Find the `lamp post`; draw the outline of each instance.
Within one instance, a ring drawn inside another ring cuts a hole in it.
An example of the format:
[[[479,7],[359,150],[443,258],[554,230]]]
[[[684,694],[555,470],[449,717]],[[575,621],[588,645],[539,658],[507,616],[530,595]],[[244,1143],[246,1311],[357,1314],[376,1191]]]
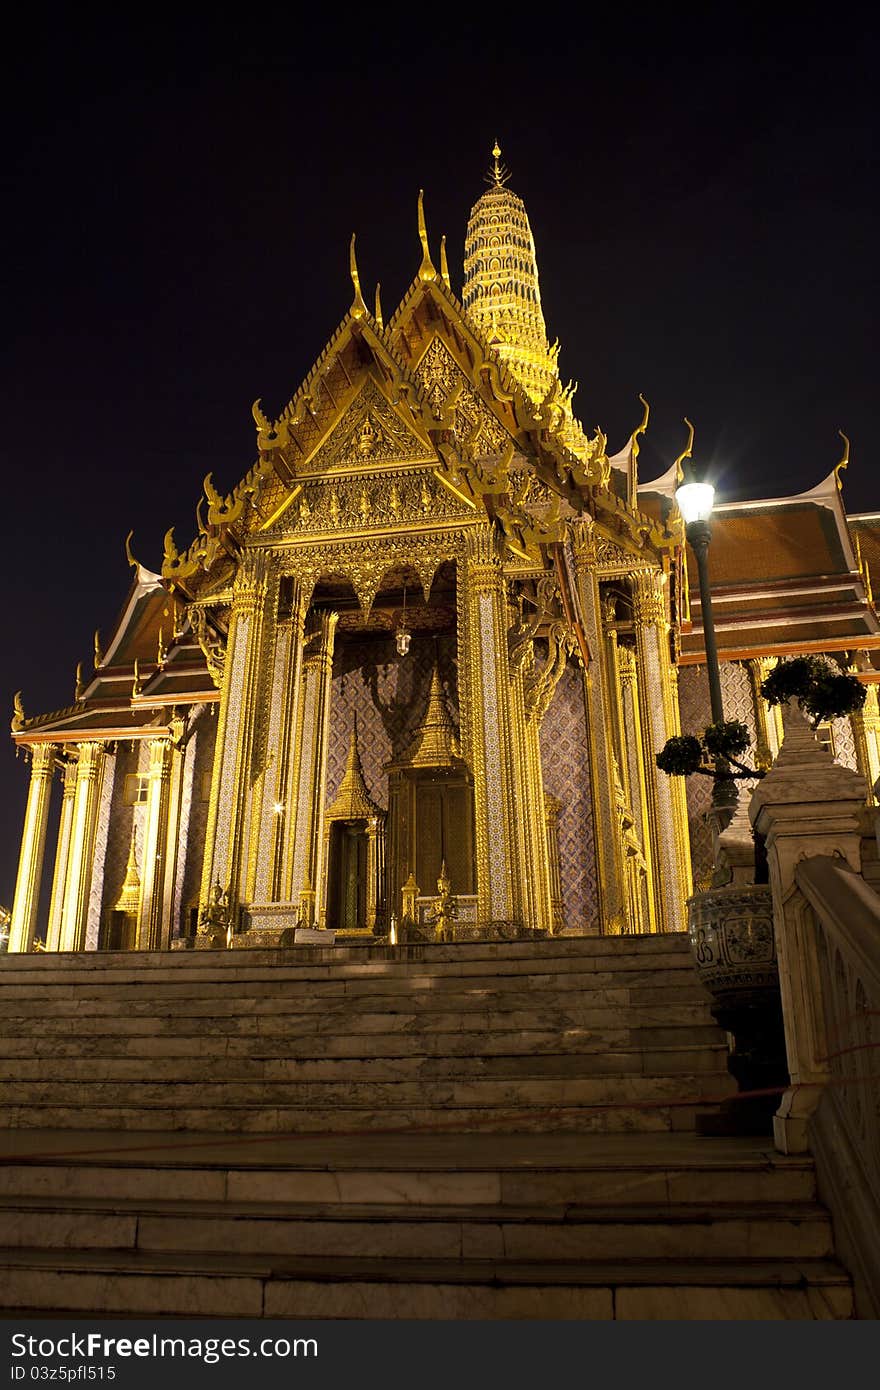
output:
[[[677,488],[675,495],[680,511],[685,522],[686,536],[696,558],[710,695],[710,704],[713,723],[724,722],[724,715],[719,664],[708,570],[708,553],[711,536],[710,519],[714,501],[714,486],[692,476]]]

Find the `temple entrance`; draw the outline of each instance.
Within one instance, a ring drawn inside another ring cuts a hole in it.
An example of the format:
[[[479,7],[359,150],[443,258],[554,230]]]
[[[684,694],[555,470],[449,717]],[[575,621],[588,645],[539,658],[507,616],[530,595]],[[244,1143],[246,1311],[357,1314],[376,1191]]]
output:
[[[330,828],[328,873],[327,925],[332,929],[343,932],[362,931],[368,927],[367,917],[369,892],[368,859],[369,838],[366,820],[334,821]]]
[[[110,909],[105,915],[99,935],[98,949],[109,951],[129,951],[136,949],[137,939],[137,913]]]

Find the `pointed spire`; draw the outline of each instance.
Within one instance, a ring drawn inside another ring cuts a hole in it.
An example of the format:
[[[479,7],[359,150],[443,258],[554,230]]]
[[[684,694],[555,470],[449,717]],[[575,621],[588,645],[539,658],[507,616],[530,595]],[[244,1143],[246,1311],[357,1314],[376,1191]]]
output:
[[[509,181],[510,172],[501,160],[501,149],[497,139],[492,150],[493,164],[487,176],[487,181],[491,183],[493,187],[502,187]]]
[[[355,293],[353,301],[349,312],[353,318],[360,318],[365,317],[368,311],[362,296],[355,252],[356,234],[352,233],[350,247],[350,273]]]
[[[380,327],[384,329],[384,322],[383,318],[380,294],[381,284],[377,282],[375,293],[375,309],[374,316]]]
[[[419,278],[424,281],[436,280],[436,271],[431,260],[424,213],[424,191],[420,189],[418,197],[418,228],[422,251],[422,260],[419,270]]]
[[[125,878],[118,898],[115,905],[115,910],[123,912],[137,912],[140,900],[141,883],[139,874],[136,851],[136,824],[133,820],[129,852]]]
[[[447,288],[451,291],[451,283],[449,273],[446,248],[446,237],[445,234],[441,237],[440,258],[440,270],[441,276]]]
[[[500,146],[494,146],[495,165],[487,178],[490,186],[470,211],[465,244],[463,303],[473,323],[495,347],[499,357],[536,406],[544,402],[558,375],[556,358],[549,345],[541,304],[536,251],[528,217],[522,200],[505,185],[510,174],[500,162]]]
[[[433,672],[426,712],[403,762],[407,766],[449,766],[461,756],[458,738],[448,709],[436,665]]]

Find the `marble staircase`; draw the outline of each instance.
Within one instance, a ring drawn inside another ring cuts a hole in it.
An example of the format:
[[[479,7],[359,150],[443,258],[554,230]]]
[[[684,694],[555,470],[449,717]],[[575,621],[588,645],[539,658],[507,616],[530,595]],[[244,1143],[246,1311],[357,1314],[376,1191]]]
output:
[[[700,1138],[694,1120],[730,1093],[725,1040],[713,1023],[684,939],[664,936],[408,947],[0,957],[0,1304],[20,1313],[412,1318],[838,1318],[852,1316],[851,1284],[835,1261],[828,1216],[816,1200],[812,1163],[774,1154],[769,1141]]]

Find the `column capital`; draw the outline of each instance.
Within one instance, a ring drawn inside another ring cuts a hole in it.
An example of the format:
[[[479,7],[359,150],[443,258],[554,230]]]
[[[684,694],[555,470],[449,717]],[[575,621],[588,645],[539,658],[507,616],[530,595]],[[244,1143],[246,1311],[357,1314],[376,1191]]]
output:
[[[46,776],[51,777],[54,773],[58,751],[58,745],[44,742],[29,745],[31,760],[31,777]]]
[[[633,609],[635,622],[639,625],[666,625],[668,621],[665,578],[660,570],[641,570],[633,572],[631,578],[633,598]]]
[[[573,559],[576,567],[582,569],[595,566],[596,558],[596,550],[594,521],[591,516],[585,515],[569,523]]]

